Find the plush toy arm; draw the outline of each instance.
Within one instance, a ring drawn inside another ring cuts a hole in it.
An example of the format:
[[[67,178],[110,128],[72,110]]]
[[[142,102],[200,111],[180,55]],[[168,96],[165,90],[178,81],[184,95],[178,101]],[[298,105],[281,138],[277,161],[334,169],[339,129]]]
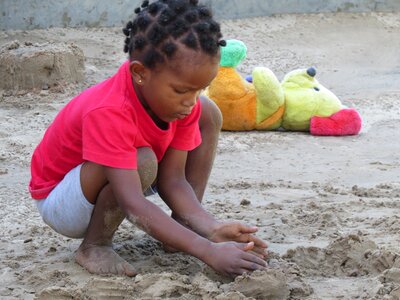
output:
[[[284,105],[284,95],[283,90],[280,83],[274,74],[270,69],[262,67],[257,67],[253,70],[252,77],[253,83],[256,91],[257,99],[257,124],[272,115]]]

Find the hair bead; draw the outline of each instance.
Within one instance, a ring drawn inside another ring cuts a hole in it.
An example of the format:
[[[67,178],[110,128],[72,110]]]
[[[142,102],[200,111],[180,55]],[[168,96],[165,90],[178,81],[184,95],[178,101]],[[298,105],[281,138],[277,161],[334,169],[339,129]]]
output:
[[[148,12],[154,17],[159,12],[160,8],[160,7],[159,3],[155,2],[151,4],[150,4],[148,8]]]
[[[137,17],[136,23],[137,27],[142,31],[146,31],[148,27],[151,23],[152,21],[150,17],[146,15],[141,15]]]
[[[177,49],[177,46],[173,43],[169,42],[167,43],[162,47],[162,51],[166,56],[170,58],[175,53]]]
[[[146,39],[142,36],[139,36],[134,39],[134,49],[141,50],[145,48],[147,44],[147,43]]]
[[[130,30],[126,28],[122,28],[124,29],[122,30],[125,36],[129,36],[130,34]]]
[[[126,43],[124,46],[124,53],[128,53],[129,51],[129,47]]]
[[[157,46],[163,41],[167,38],[168,34],[167,33],[163,27],[157,24],[156,24],[154,25],[153,25],[148,34],[149,39],[151,43],[155,46]]]
[[[219,46],[224,47],[228,44],[227,43],[226,40],[220,40],[218,43]]]
[[[190,11],[188,11],[185,15],[185,19],[190,23],[194,23],[198,21],[198,13],[196,11],[192,10]]]
[[[149,2],[150,1],[147,0],[143,1],[143,2],[141,6],[143,8],[145,8],[149,6]]]
[[[199,13],[200,19],[208,19],[212,17],[212,14],[210,10],[206,7],[202,7],[199,9]]]

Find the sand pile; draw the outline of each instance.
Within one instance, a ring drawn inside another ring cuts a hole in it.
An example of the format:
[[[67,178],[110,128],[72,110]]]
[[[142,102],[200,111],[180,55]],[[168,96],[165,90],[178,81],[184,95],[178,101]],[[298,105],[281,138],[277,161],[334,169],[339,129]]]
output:
[[[29,42],[22,43],[16,40],[3,45],[0,50],[0,89],[17,91],[31,89],[42,89],[47,90],[50,86],[81,82],[84,78],[84,55],[82,50],[77,46],[73,44],[53,43],[47,43],[41,44]]]

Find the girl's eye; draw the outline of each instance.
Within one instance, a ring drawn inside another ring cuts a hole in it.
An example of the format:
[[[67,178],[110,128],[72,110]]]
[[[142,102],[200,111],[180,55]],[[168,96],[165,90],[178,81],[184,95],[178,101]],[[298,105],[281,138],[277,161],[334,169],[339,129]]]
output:
[[[183,90],[174,89],[174,91],[178,94],[184,94],[188,92],[189,91]]]

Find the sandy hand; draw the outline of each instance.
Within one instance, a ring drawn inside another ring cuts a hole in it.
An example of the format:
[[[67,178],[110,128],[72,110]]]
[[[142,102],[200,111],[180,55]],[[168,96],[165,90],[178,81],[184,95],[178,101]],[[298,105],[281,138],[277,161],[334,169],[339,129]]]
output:
[[[212,233],[209,237],[209,240],[216,242],[222,242],[233,241],[243,243],[253,242],[254,246],[251,250],[261,257],[261,258],[265,258],[267,255],[267,250],[268,245],[263,241],[257,237],[252,234],[258,231],[258,228],[254,226],[247,226],[239,222],[232,221],[234,222],[222,222],[217,225],[214,229]]]
[[[262,270],[266,268],[266,262],[258,256],[252,253],[254,246],[254,242],[247,243],[227,242],[222,243],[212,243],[211,249],[207,253],[206,257],[204,259],[205,262],[218,272],[231,277],[235,277],[239,275],[257,270]]]

